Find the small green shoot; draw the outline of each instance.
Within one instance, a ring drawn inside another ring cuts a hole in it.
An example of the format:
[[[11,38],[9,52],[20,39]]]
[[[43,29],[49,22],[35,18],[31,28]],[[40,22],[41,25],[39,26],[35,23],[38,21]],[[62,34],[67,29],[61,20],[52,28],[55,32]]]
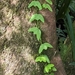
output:
[[[33,28],[29,28],[28,32],[33,32],[33,34],[35,34],[37,38],[38,41],[41,40],[41,33],[40,29],[36,27],[31,27]]]
[[[31,6],[38,7],[39,10],[42,10],[42,7],[39,1],[33,1],[29,4],[28,8],[33,7]]]
[[[49,4],[44,3],[43,6],[43,8],[47,9],[52,12],[52,9]]]
[[[42,55],[38,56],[35,60],[37,62],[45,62],[50,63],[50,61],[47,55]]]
[[[52,69],[54,66],[54,64],[50,64],[46,65],[44,69],[44,73],[48,73],[53,70]]]
[[[52,71],[56,71],[58,70],[54,67],[53,66]]]
[[[51,5],[52,5],[52,1],[50,0],[46,0],[46,2],[47,2]]]
[[[36,14],[32,15],[32,17],[30,18],[30,22],[31,22],[35,20],[39,21],[37,20],[39,20],[44,23],[44,17],[40,14]]]
[[[53,48],[53,46],[52,45],[48,43],[43,43],[45,44],[41,44],[39,48],[39,54],[42,53],[43,50],[47,50],[48,46],[49,48]]]

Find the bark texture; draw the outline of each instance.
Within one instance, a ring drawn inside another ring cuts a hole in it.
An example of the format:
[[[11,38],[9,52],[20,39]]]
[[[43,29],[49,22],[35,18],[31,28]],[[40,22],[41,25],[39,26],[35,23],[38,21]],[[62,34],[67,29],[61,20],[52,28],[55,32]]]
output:
[[[32,12],[28,9],[28,5],[30,1],[28,0],[0,0],[0,75],[44,75],[42,74],[43,70],[41,70],[40,66],[35,61],[35,56],[37,55],[38,47],[39,46],[38,43],[35,38],[31,33],[28,33],[29,26],[30,27],[34,25],[30,23],[29,20],[31,16],[31,14],[33,14],[33,12]]]
[[[29,21],[29,20],[31,16],[34,12],[31,11],[34,9],[30,10],[27,8],[30,1],[31,0],[0,0],[0,75],[43,75],[43,70],[41,65],[36,63],[35,60],[34,60],[37,55],[38,51],[39,44],[36,39],[35,36],[34,36],[30,33],[28,33],[29,26],[30,27],[34,26],[34,24],[31,24]],[[52,44],[54,48],[52,50],[48,50],[47,54],[48,54],[49,58],[50,56],[52,60],[52,63],[54,63],[58,71],[54,74],[57,75],[66,75],[64,70],[63,67],[61,59],[58,53],[57,52],[57,46],[56,39],[57,41],[56,32],[56,28],[55,15],[54,11],[53,12],[51,12],[47,10],[43,10],[39,13],[42,13],[45,18],[45,22],[41,27],[41,28],[43,32],[43,37],[44,37],[43,39],[48,42]],[[53,10],[54,10],[54,8],[52,5]],[[53,52],[53,56],[52,54]]]
[[[44,41],[45,40],[51,44],[53,45],[53,49],[48,50],[48,52],[47,53],[50,58],[50,59],[52,62],[53,63],[54,63],[57,69],[57,73],[56,71],[55,75],[66,75],[66,73],[64,69],[64,65],[63,64],[60,56],[58,50],[57,45],[58,47],[57,42],[56,29],[56,24],[55,11],[55,5],[54,7],[55,3],[55,0],[51,0],[53,1],[53,5],[52,6],[53,12],[47,11],[49,10],[44,10],[39,13],[42,13],[45,18],[45,22],[42,26],[41,28],[44,34],[43,35],[44,39],[45,37]]]

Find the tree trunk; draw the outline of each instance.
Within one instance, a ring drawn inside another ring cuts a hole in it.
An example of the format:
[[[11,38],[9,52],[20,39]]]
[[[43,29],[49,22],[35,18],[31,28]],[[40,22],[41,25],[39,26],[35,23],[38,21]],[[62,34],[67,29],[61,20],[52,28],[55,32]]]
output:
[[[44,75],[43,72],[42,66],[41,66],[35,62],[35,57],[37,56],[39,44],[36,39],[35,36],[34,36],[30,33],[28,33],[29,26],[30,27],[35,26],[29,22],[29,20],[31,16],[34,12],[31,10],[30,10],[27,8],[30,1],[31,0],[0,0],[0,75]],[[52,44],[54,48],[50,50],[49,49],[47,53],[50,58],[51,58],[52,62],[53,63],[54,63],[58,71],[54,74],[57,75],[66,75],[64,70],[60,56],[57,50],[57,45],[56,28],[55,15],[55,11],[51,12],[50,12],[47,10],[43,10],[39,13],[42,13],[45,18],[45,21],[44,25],[41,26],[41,28],[44,34],[43,35],[44,38],[43,39],[48,42]],[[54,8],[53,5],[52,8]],[[53,52],[53,56],[52,54]],[[51,57],[50,55],[51,53]]]
[[[49,10],[45,10],[41,11],[41,12],[45,18],[45,21],[44,26],[43,24],[41,28],[44,33],[43,36],[45,39],[44,40],[48,42],[52,45],[53,45],[53,49],[48,50],[47,54],[48,54],[49,57],[50,55],[51,62],[54,63],[57,69],[57,73],[56,71],[55,75],[66,75],[66,73],[64,69],[64,66],[61,59],[58,49],[57,39],[56,32],[56,24],[55,11],[55,5],[54,7],[55,3],[55,0],[51,0],[53,1],[53,5],[52,6],[53,12],[47,11]]]

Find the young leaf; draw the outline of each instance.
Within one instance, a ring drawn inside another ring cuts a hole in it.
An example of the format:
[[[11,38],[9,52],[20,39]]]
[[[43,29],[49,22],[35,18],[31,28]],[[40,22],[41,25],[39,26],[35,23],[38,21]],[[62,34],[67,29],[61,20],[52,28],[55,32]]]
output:
[[[45,62],[50,63],[50,61],[48,57],[46,56],[48,55],[42,55],[38,56],[35,60],[37,62]]]
[[[43,6],[43,8],[48,9],[50,9],[48,10],[52,12],[52,9],[49,4],[44,3]]]
[[[46,0],[46,2],[47,2],[51,5],[52,5],[52,1],[50,0]]]
[[[52,69],[50,68],[54,67],[54,64],[49,64],[47,65],[46,65],[44,69],[44,73],[49,73],[47,72],[52,71]]]
[[[33,7],[31,6],[38,7],[40,11],[41,9],[42,11],[42,7],[39,1],[33,1],[29,4],[28,8]]]
[[[31,22],[35,20],[39,21],[37,20],[39,20],[44,23],[44,17],[40,14],[36,14],[32,15],[32,17],[30,18],[30,22]]]
[[[43,50],[47,50],[48,46],[49,48],[53,48],[53,46],[52,45],[48,43],[43,43],[45,44],[41,44],[41,46],[39,48],[39,54],[42,53]]]
[[[28,32],[33,32],[33,34],[35,34],[38,41],[41,40],[41,33],[40,29],[36,27],[31,27],[33,28],[29,28]]]
[[[53,66],[52,71],[56,71],[58,70],[54,67]]]

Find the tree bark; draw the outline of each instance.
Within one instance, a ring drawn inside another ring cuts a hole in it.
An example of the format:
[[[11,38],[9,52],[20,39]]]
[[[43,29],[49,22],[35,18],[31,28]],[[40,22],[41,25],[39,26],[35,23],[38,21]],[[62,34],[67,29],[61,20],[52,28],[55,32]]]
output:
[[[34,12],[32,11],[33,9],[30,10],[27,8],[29,3],[31,0],[0,0],[0,65],[1,63],[0,68],[0,72],[1,70],[0,74],[3,75],[44,75],[43,72],[42,66],[39,64],[35,62],[35,57],[36,57],[38,52],[39,44],[36,39],[35,36],[34,36],[30,33],[28,33],[28,29],[33,26],[34,26],[34,23],[31,24],[29,21],[29,20],[31,16]],[[56,71],[55,75],[66,75],[65,71],[64,70],[60,56],[57,50],[57,41],[56,30],[56,26],[55,13],[53,3],[52,8],[53,8],[53,12],[51,12],[47,10],[43,10],[39,13],[42,13],[45,18],[45,22],[41,27],[41,29],[43,33],[44,41],[46,41],[53,45],[53,49],[49,50],[47,51],[49,52],[45,52],[48,54],[49,58],[51,58],[52,63],[54,63],[57,69],[57,73]],[[53,55],[50,54],[54,53],[53,54]]]
[[[52,63],[54,63],[57,69],[57,73],[56,71],[55,75],[66,75],[66,74],[63,63],[62,62],[58,49],[57,39],[56,30],[56,24],[55,11],[55,5],[54,7],[55,3],[55,0],[52,0],[53,2],[52,6],[51,6],[53,10],[53,12],[49,12],[51,11],[45,10],[41,11],[41,12],[45,18],[45,22],[42,26],[41,28],[44,34],[43,33],[44,40],[50,43],[53,47],[53,49],[48,50],[47,55],[48,53],[49,58],[50,58]]]

